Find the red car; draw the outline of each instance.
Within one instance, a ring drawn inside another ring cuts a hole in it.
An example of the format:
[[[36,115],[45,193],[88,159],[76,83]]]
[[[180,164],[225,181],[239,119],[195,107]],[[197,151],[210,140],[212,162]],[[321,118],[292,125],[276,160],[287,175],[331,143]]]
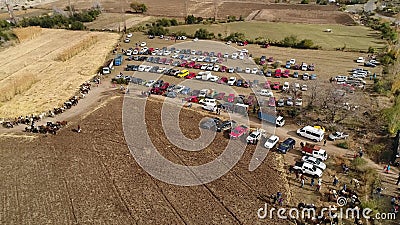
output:
[[[290,70],[285,70],[283,74],[282,73],[282,77],[287,78],[288,78],[290,74]]]
[[[274,90],[279,90],[280,88],[280,82],[274,82],[272,88]]]
[[[193,68],[196,69],[200,69],[201,68],[201,64],[195,64]]]
[[[189,63],[187,61],[183,61],[180,63],[180,67],[184,67]]]
[[[229,135],[231,139],[236,139],[241,137],[247,134],[249,130],[249,128],[247,126],[241,125],[239,126],[238,126],[231,131]]]
[[[221,79],[217,82],[220,84],[226,84],[228,82],[228,78],[227,77],[224,77],[220,78]]]
[[[169,83],[168,82],[164,82],[162,86],[160,88],[161,90],[165,90],[169,87]]]
[[[187,64],[186,63],[186,67],[191,68],[193,68],[195,64],[195,62],[193,61],[191,62]]]
[[[196,73],[192,72],[191,72],[186,76],[184,77],[187,79],[192,79],[196,77]]]
[[[196,96],[192,96],[185,98],[185,101],[189,102],[198,103],[199,101],[198,97]]]
[[[268,60],[268,62],[273,62],[274,60],[274,58],[273,57],[269,57]]]
[[[276,102],[275,97],[270,97],[268,102],[268,106],[271,107],[275,107],[276,106]]]
[[[263,86],[264,89],[270,89],[271,87],[271,82],[270,81],[266,81]]]
[[[276,71],[275,69],[275,74],[273,75],[277,78],[280,78],[281,77],[281,73],[282,73],[281,69],[277,69]]]
[[[252,106],[253,105],[255,100],[255,96],[251,95],[249,96],[248,97],[245,102],[247,104],[250,106]]]
[[[219,93],[215,96],[213,97],[218,100],[223,100],[224,96],[225,98],[225,94],[226,93],[222,92],[220,93]]]
[[[160,88],[156,87],[157,88],[153,88],[150,90],[151,94],[159,95],[163,95],[165,92],[166,91]]]
[[[233,103],[235,99],[235,95],[233,94],[229,94],[227,101],[232,103],[232,101]]]
[[[221,66],[220,71],[222,72],[226,72],[227,67],[225,66]]]

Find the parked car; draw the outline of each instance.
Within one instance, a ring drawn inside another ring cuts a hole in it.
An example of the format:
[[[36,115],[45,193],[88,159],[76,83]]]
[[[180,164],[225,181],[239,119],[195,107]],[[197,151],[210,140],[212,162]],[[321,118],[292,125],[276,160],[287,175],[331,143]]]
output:
[[[225,131],[227,130],[231,130],[231,129],[236,127],[236,121],[232,120],[229,120],[225,121],[221,123],[217,126],[217,132]]]
[[[296,162],[294,166],[293,165],[293,170],[298,171],[303,174],[309,175],[316,178],[320,178],[322,176],[322,172],[320,169],[313,165],[309,163],[305,162]]]
[[[331,134],[328,137],[329,139],[334,141],[335,140],[342,139],[346,139],[350,136],[349,135],[348,133],[340,132],[335,132]]]
[[[145,85],[146,87],[150,87],[154,85],[156,82],[155,80],[149,80]]]
[[[279,90],[280,88],[280,82],[274,82],[272,88],[274,90]]]
[[[364,63],[365,61],[364,57],[358,57],[356,60],[357,63]]]
[[[260,141],[263,134],[262,133],[260,130],[254,130],[256,131],[251,132],[247,138],[246,137],[246,142],[249,144],[256,144]]]
[[[233,86],[235,85],[236,81],[236,77],[230,77],[227,83],[228,85]]]
[[[277,101],[277,106],[279,107],[283,107],[285,104],[284,98],[283,100],[282,98]]]
[[[226,77],[221,77],[219,81],[217,82],[220,84],[226,84],[228,82],[228,78]]]
[[[301,98],[297,98],[295,101],[295,106],[302,106],[302,99]]]
[[[228,73],[233,73],[234,72],[234,68],[232,67],[231,66],[228,70]]]
[[[279,137],[275,135],[271,135],[266,141],[264,145],[265,148],[269,149],[273,149],[275,146],[279,141]]]
[[[293,74],[293,78],[298,78],[299,76],[298,72],[296,70]]]
[[[326,169],[326,164],[319,159],[315,158],[311,156],[303,156],[301,160],[301,161],[309,163],[313,165],[322,170],[322,171]]]
[[[244,125],[242,125],[235,127],[230,133],[230,135],[229,135],[231,139],[236,139],[240,138],[244,136],[248,133],[249,129],[248,127]]]
[[[200,127],[203,129],[213,130],[215,131],[217,130],[217,126],[219,126],[220,125],[222,121],[218,118],[208,118],[208,119],[200,124]]]
[[[235,99],[235,95],[233,94],[229,94],[228,99],[227,97],[227,101],[233,103]]]
[[[286,101],[286,105],[289,106],[293,106],[293,101],[292,97],[288,97]]]
[[[267,73],[266,71],[265,76],[270,77],[272,76],[272,71],[271,70],[267,70]]]
[[[273,92],[271,90],[265,89],[261,89],[260,92],[261,97],[262,96],[273,97]]]
[[[268,106],[271,107],[275,107],[276,106],[276,102],[275,97],[270,97],[268,102]]]
[[[296,141],[292,138],[287,138],[286,140],[281,143],[278,147],[278,152],[286,154],[289,151],[294,148]]]
[[[290,71],[289,70],[285,70],[283,74],[282,73],[282,77],[287,78],[290,76]]]
[[[276,69],[275,72],[274,77],[276,78],[280,78],[282,73],[281,69]]]
[[[305,84],[304,83],[301,87],[301,91],[307,91],[308,89],[307,85]]]

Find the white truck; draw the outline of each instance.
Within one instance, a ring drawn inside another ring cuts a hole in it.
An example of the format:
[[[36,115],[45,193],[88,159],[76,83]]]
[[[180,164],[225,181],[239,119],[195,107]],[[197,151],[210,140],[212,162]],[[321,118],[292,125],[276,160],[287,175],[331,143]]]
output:
[[[309,175],[313,177],[319,178],[321,177],[323,173],[322,170],[321,170],[315,166],[309,163],[305,162],[296,162],[294,166],[293,165],[293,170],[301,172],[301,173]]]
[[[205,80],[207,81],[211,79],[211,80],[215,80],[215,79],[217,76],[212,75],[211,71],[203,71],[201,72],[197,75],[201,75],[202,78],[200,79]]]
[[[301,152],[305,155],[311,156],[317,159],[324,161],[328,159],[328,154],[327,156],[326,150],[320,148],[322,147],[315,145],[308,143],[307,143],[301,148]]]

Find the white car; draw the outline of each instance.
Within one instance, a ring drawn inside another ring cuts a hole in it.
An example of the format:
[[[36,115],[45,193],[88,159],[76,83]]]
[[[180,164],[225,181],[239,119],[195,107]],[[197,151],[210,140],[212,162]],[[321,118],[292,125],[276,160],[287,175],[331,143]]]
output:
[[[131,56],[133,51],[131,49],[127,49],[129,50],[126,50],[125,54],[127,55],[125,56]]]
[[[213,64],[209,64],[207,68],[205,69],[210,71],[213,70],[214,66]]]
[[[271,90],[265,89],[261,89],[260,92],[261,97],[262,96],[273,97],[273,92]]]
[[[279,137],[275,135],[271,135],[266,141],[264,146],[265,148],[270,149],[274,148],[274,147],[279,141]]]
[[[229,41],[225,43],[227,44],[228,45],[229,45],[233,42]]]
[[[192,61],[196,62],[198,58],[195,56],[191,58],[190,61]]]
[[[232,59],[237,59],[238,57],[238,53],[233,53],[231,56]]]
[[[362,57],[358,57],[356,60],[357,63],[364,63],[365,61],[366,60]]]
[[[286,101],[286,105],[291,106],[293,106],[293,101],[292,97],[288,97],[288,99]]]
[[[246,53],[246,55],[249,51],[247,49],[243,49],[239,51],[242,53]]]
[[[185,87],[186,86],[178,85],[176,86],[175,87],[173,91],[177,93],[180,93]]]
[[[172,55],[172,58],[176,59],[177,57],[178,59],[179,55],[175,53],[175,54]]]
[[[149,80],[145,85],[146,87],[150,87],[154,85],[156,81],[154,80]]]
[[[233,73],[234,72],[234,68],[232,67],[231,66],[228,70],[228,73]]]
[[[301,88],[301,91],[307,91],[308,89],[307,85],[305,84],[303,84]]]
[[[141,65],[138,67],[138,71],[143,72],[145,70],[146,66],[147,65]]]
[[[282,87],[283,92],[284,91],[288,91],[290,86],[289,83],[290,82],[284,82],[283,86]]]
[[[307,71],[308,67],[306,63],[303,63],[301,66],[301,70],[303,71]]]
[[[294,59],[290,59],[289,63],[293,65],[295,64],[296,60]]]
[[[313,165],[322,170],[322,171],[326,169],[326,164],[324,163],[319,159],[309,156],[303,156],[301,160],[301,161],[312,164]]]
[[[145,42],[141,42],[140,45],[140,47],[144,47],[148,44]]]
[[[159,68],[157,71],[157,73],[161,73],[160,74],[164,72],[164,70],[165,72],[167,68],[163,67]]]
[[[249,68],[245,68],[245,73],[250,73],[251,71],[251,69]]]
[[[211,76],[209,79],[209,81],[213,82],[217,82],[219,79],[219,77],[217,76]]]
[[[197,38],[194,38],[193,41],[196,42],[200,39]]]
[[[165,56],[167,56],[171,54],[171,51],[167,51],[169,50],[163,52],[164,57]]]
[[[131,38],[133,36],[132,33],[128,33],[126,36],[127,38]]]
[[[335,132],[331,134],[327,137],[331,140],[346,139],[349,137],[349,134],[342,132]]]
[[[295,106],[302,106],[302,100],[303,99],[299,98],[295,100]]]
[[[258,68],[253,68],[251,72],[253,74],[257,74],[258,70]]]
[[[195,78],[196,79],[201,80],[203,76],[201,73],[200,73],[196,75]]]
[[[300,86],[299,83],[295,83],[294,86],[295,91],[296,90],[300,90]]]
[[[196,54],[196,50],[191,50],[191,55],[195,55]]]
[[[314,177],[318,177],[318,178],[322,176],[322,170],[311,164],[306,162],[296,162],[294,166],[293,165],[293,169],[300,172],[304,174],[307,174]]]
[[[152,68],[152,66],[146,66],[144,70],[145,72],[149,72]]]
[[[213,72],[214,71],[218,72],[220,68],[219,65],[215,65],[213,68]]]
[[[140,52],[136,49],[134,49],[132,53],[132,55],[136,55]]]
[[[251,132],[247,138],[246,137],[246,142],[249,144],[256,144],[260,141],[262,134],[260,131],[256,130],[256,131]]]
[[[204,64],[199,68],[202,70],[206,70],[208,66],[208,64]]]
[[[240,60],[243,60],[244,58],[244,54],[242,53],[240,53],[238,57],[239,57]]]
[[[200,90],[200,92],[198,96],[200,98],[205,98],[208,92],[208,89],[204,89]]]
[[[229,58],[229,54],[227,53],[226,52],[223,56],[223,58]]]
[[[231,86],[235,85],[236,79],[236,77],[230,77],[227,83],[227,84]]]
[[[205,58],[204,56],[199,56],[197,60],[199,62],[203,62]]]
[[[128,39],[127,37],[124,41],[125,43],[129,43],[130,41],[129,37]]]

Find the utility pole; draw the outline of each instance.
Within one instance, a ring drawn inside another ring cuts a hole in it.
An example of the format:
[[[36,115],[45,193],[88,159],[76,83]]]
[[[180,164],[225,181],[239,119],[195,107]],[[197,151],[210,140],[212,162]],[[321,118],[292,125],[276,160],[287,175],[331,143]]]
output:
[[[10,17],[10,21],[14,24],[16,24],[16,19],[15,19],[12,6],[10,6],[9,1],[10,0],[5,0],[5,2],[7,9],[8,12]]]
[[[72,16],[72,9],[71,2],[72,1],[68,0],[68,3],[70,16]]]

